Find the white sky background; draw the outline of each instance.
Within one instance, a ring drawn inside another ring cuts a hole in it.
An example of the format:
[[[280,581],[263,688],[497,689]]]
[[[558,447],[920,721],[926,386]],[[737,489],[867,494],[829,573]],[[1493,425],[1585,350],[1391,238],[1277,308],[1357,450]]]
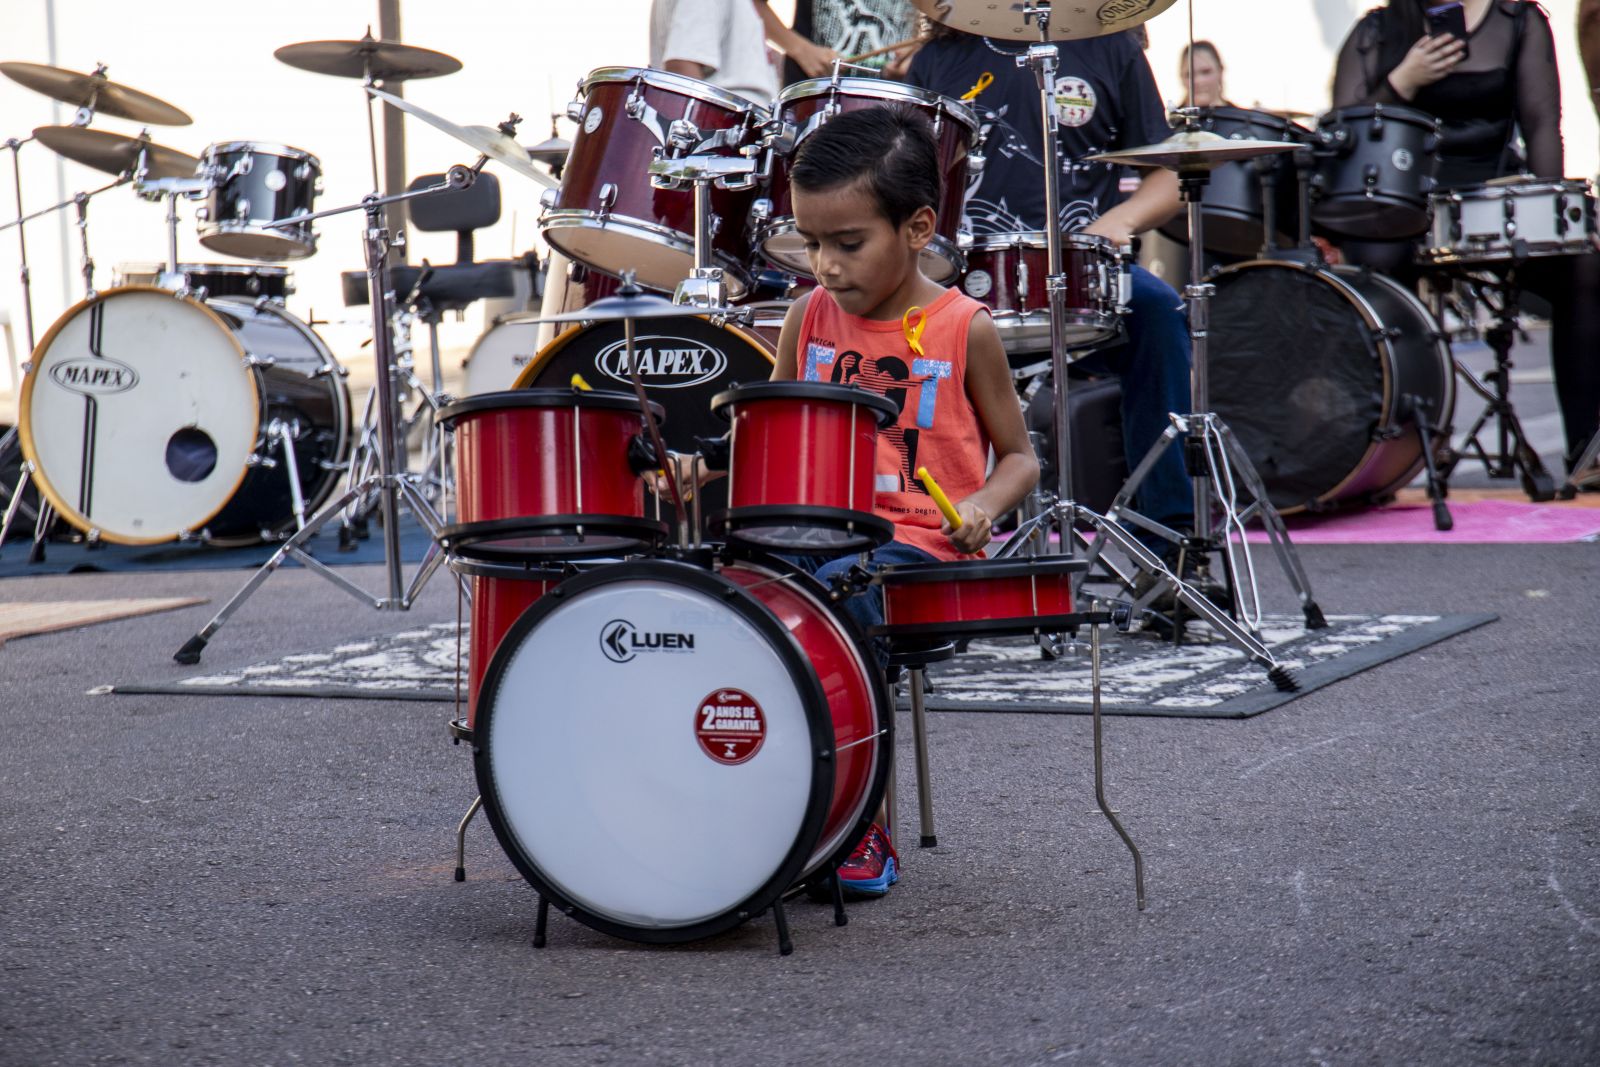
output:
[[[192,127],[152,127],[154,140],[197,156],[211,143],[240,140],[283,143],[312,152],[320,158],[324,185],[317,209],[358,201],[370,188],[365,119],[358,81],[311,74],[280,64],[271,53],[282,45],[305,40],[358,38],[377,18],[376,0],[277,0],[269,5],[219,4],[191,14],[158,12],[123,0],[56,0],[56,65],[85,72],[104,61],[112,79],[169,100],[195,117]],[[401,11],[404,40],[451,54],[465,63],[456,75],[407,83],[406,97],[457,123],[493,125],[514,110],[526,118],[519,139],[529,145],[549,135],[549,112],[565,107],[579,78],[596,66],[645,63],[649,0],[408,0]],[[1334,52],[1368,0],[1195,0],[1195,34],[1216,41],[1227,64],[1227,89],[1237,103],[1318,111],[1326,107]],[[289,304],[300,317],[337,320],[317,329],[345,361],[364,359],[365,310],[343,308],[337,274],[362,267],[359,213],[320,221],[318,254],[292,265],[298,291]],[[164,209],[121,188],[98,196],[89,209],[97,286],[108,287],[116,264],[164,258]],[[82,295],[76,230],[49,218],[29,224],[27,232],[38,335]],[[1575,0],[1548,0],[1558,39],[1569,175],[1593,175],[1600,162],[1600,141],[1573,38]],[[478,258],[510,257],[535,245],[539,188],[502,169],[503,221],[478,235]],[[0,59],[49,63],[44,0],[0,0]],[[71,122],[71,109],[0,78],[0,139],[27,135],[34,126]],[[1165,97],[1177,101],[1177,56],[1188,32],[1182,3],[1150,22],[1150,59]],[[407,149],[411,175],[473,160],[471,151],[424,124],[407,119]],[[22,149],[23,200],[29,212],[57,201],[57,159],[39,145]],[[0,310],[9,311],[20,357],[25,344],[15,230],[0,234]],[[191,201],[180,205],[180,260],[225,261],[198,244]],[[455,236],[414,233],[410,260],[453,261]],[[65,162],[66,194],[107,184],[111,177]],[[475,307],[463,324],[447,324],[443,339],[452,347],[468,345],[483,326]],[[14,202],[9,151],[0,155],[0,217],[10,219]],[[93,128],[136,135],[135,124],[102,115]],[[774,7],[786,15],[793,0],[775,0]],[[9,373],[0,363],[0,390]]]

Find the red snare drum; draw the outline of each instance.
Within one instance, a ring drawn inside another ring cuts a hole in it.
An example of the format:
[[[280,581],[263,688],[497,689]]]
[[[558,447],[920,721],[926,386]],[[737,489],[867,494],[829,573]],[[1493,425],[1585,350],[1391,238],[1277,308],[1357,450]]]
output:
[[[842,862],[865,831],[883,795],[893,744],[888,694],[858,631],[827,607],[826,594],[816,583],[790,570],[740,563],[716,572],[662,560],[611,564],[570,579],[524,612],[500,643],[484,679],[473,738],[476,781],[496,837],[515,866],[548,902],[589,927],[638,942],[683,942],[714,935],[761,914],[793,886],[819,878]]]
[[[837,77],[797,82],[782,91],[777,102],[778,119],[793,131],[795,149],[832,114],[888,105],[908,106],[927,116],[937,143],[942,198],[937,207],[936,235],[922,254],[922,269],[933,281],[950,282],[964,270],[964,259],[957,239],[966,190],[969,152],[980,125],[974,112],[962,102],[927,90],[879,79]],[[780,268],[810,278],[811,270],[803,240],[795,230],[788,179],[790,156],[775,152],[772,161],[770,198],[756,203],[753,217],[756,241],[764,257]]]
[[[966,294],[989,306],[1007,354],[1035,354],[1050,351],[1049,297],[1046,283],[1049,271],[1046,235],[1040,231],[975,236],[967,253],[967,272],[961,284]],[[1131,293],[1129,268],[1108,239],[1096,235],[1076,233],[1062,236],[1062,262],[1065,285],[1064,331],[1073,356],[1087,355],[1087,348],[1118,334],[1121,311]]]
[[[1074,626],[1083,620],[1074,610],[1072,579],[1087,569],[1087,561],[1057,557],[1040,557],[1023,559],[978,560],[885,566],[876,573],[885,597],[885,624],[874,629],[875,634],[899,638],[956,638],[980,636],[1022,635]]]
[[[666,540],[667,524],[645,518],[644,488],[627,460],[631,441],[641,430],[642,407],[633,395],[568,389],[525,389],[472,396],[443,407],[437,417],[455,435],[457,503],[456,521],[444,529],[440,541],[453,551],[478,558],[518,561],[531,556],[556,559],[625,554]],[[652,405],[658,420],[663,417],[660,405]]]
[[[483,679],[494,652],[516,619],[551,589],[574,572],[559,566],[533,563],[492,562],[455,558],[449,564],[452,572],[470,578],[472,594],[467,667],[467,703],[464,724],[468,731],[474,729],[477,704]]]
[[[669,126],[679,119],[693,124],[704,138],[725,131],[728,142],[707,151],[711,154],[738,158],[740,147],[753,141],[755,127],[768,119],[767,109],[702,81],[651,69],[608,67],[595,70],[580,85],[581,98],[568,109],[579,127],[563,173],[560,189],[546,194],[540,225],[546,242],[569,257],[613,275],[633,268],[641,285],[671,291],[694,268],[694,195],[691,187],[669,190],[653,188],[648,170],[654,156],[667,145]],[[750,281],[746,270],[750,252],[745,226],[755,195],[754,183],[748,190],[711,188],[714,265],[724,268],[731,298],[742,297]]]
[[[728,485],[729,507],[707,516],[710,535],[763,548],[820,554],[834,554],[873,547],[893,539],[893,523],[872,513],[877,432],[897,417],[900,409],[893,401],[850,385],[783,381],[738,386],[714,396],[711,408],[732,422]]]

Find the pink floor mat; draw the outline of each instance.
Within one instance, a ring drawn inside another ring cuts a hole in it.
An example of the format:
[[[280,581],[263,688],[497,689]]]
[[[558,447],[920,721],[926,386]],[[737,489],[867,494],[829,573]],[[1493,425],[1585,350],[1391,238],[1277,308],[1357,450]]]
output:
[[[1342,512],[1324,516],[1292,516],[1285,521],[1296,544],[1429,543],[1558,543],[1600,540],[1600,508],[1566,507],[1493,500],[1449,502],[1455,528],[1442,532],[1435,529],[1429,504],[1394,504],[1386,507]],[[1266,533],[1253,523],[1248,534],[1252,542],[1266,542]]]

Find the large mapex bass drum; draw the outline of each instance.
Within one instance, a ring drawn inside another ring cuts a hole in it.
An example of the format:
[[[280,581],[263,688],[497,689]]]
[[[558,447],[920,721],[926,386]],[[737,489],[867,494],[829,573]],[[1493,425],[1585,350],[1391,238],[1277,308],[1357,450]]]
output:
[[[350,403],[340,367],[315,332],[274,302],[219,299],[202,302],[159,287],[130,286],[106,291],[69,309],[48,331],[36,350],[22,390],[19,423],[25,456],[34,464],[41,492],[69,523],[92,536],[116,543],[149,544],[202,535],[217,542],[251,543],[292,529],[296,494],[308,515],[335,490],[348,458]]]
[[[1255,261],[1228,268],[1211,277],[1217,291],[1211,305],[1209,379],[1212,407],[1232,429],[1262,477],[1274,506],[1284,514],[1383,500],[1418,474],[1424,463],[1418,415],[1434,428],[1448,428],[1454,411],[1454,377],[1450,351],[1428,311],[1410,291],[1384,276],[1355,268],[1314,269],[1286,263]]]
[[[713,935],[761,914],[794,885],[831,873],[866,831],[884,791],[893,737],[887,692],[860,634],[826,605],[826,593],[806,576],[744,562],[714,571],[668,562],[618,563],[580,575],[537,598],[500,641],[480,688],[473,734],[476,775],[485,810],[504,851],[545,900],[594,929],[641,942],[680,942]]]

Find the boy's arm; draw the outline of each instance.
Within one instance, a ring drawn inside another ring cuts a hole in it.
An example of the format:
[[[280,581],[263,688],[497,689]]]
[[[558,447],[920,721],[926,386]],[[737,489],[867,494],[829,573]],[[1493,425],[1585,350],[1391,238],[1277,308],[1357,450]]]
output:
[[[770,380],[779,381],[793,381],[799,378],[797,353],[801,328],[806,308],[813,292],[808,290],[789,308],[780,332],[777,355]]]
[[[1039,467],[1029,439],[1001,341],[990,315],[983,313],[975,314],[969,327],[966,380],[967,392],[995,451],[996,463],[983,487],[955,505],[964,522],[960,530],[943,529],[954,545],[965,553],[980,553],[990,542],[992,519],[1015,508],[1038,481]]]

